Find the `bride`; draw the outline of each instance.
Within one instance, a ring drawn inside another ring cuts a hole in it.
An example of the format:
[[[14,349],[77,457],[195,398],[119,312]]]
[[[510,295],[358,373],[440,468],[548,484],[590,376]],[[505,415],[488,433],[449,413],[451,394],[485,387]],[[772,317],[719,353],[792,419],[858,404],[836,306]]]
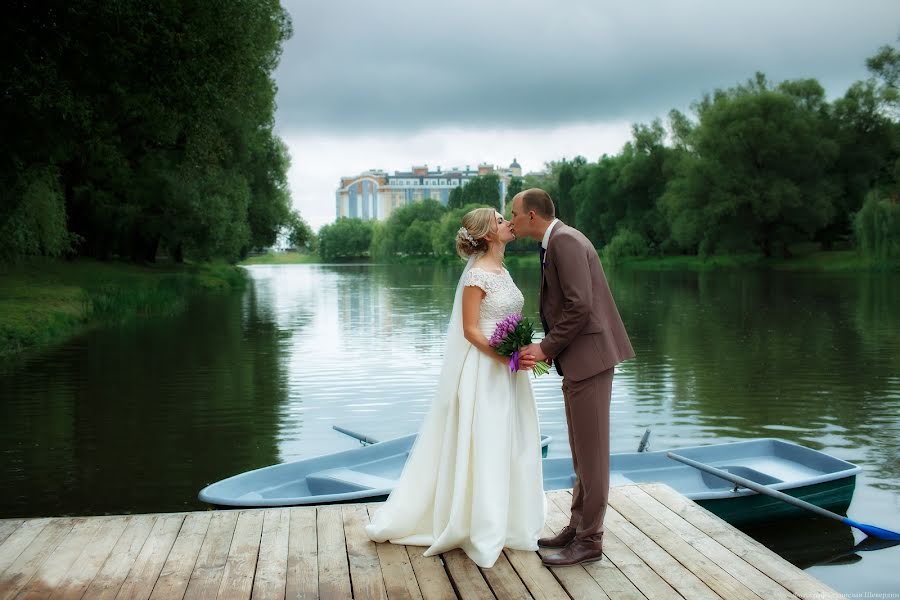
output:
[[[373,541],[428,547],[424,556],[433,556],[459,547],[480,567],[491,568],[504,547],[535,551],[545,515],[539,428],[535,403],[528,371],[510,372],[507,358],[499,356],[487,342],[499,320],[521,310],[525,299],[502,264],[506,244],[514,238],[509,222],[491,208],[478,208],[466,214],[456,239],[458,254],[469,259],[458,283],[447,336],[447,343],[436,396],[423,423],[396,487],[365,529]]]

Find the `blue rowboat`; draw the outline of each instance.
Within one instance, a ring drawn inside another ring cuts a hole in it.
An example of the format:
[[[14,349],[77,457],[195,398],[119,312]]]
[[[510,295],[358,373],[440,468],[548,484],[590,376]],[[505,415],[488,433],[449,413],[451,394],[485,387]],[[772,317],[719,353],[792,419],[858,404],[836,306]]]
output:
[[[395,485],[417,436],[412,434],[336,453],[266,467],[239,474],[209,485],[199,492],[198,497],[201,501],[218,506],[241,507],[262,507],[308,505],[377,500],[386,498]],[[542,456],[546,456],[551,436],[541,435]],[[339,428],[338,430],[362,439],[369,439]]]
[[[386,498],[396,483],[416,436],[411,435],[333,454],[266,467],[233,476],[205,487],[199,494],[199,500],[218,506],[243,507],[291,506],[377,500]],[[767,438],[676,449],[680,455],[708,464],[836,512],[844,512],[850,504],[860,467],[818,451],[787,441]],[[732,524],[741,525],[797,516],[804,513],[801,509],[743,488],[668,458],[665,451],[612,454],[611,459],[611,485],[653,482],[664,483]],[[573,487],[574,475],[571,458],[543,459],[544,490],[566,489]],[[542,445],[545,449],[551,438],[542,435]]]

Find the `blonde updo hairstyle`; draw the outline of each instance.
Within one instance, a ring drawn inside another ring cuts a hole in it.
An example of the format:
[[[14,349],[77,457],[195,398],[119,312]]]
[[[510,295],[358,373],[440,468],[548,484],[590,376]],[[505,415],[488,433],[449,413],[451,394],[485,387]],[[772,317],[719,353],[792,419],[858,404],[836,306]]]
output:
[[[496,230],[495,223],[496,210],[486,207],[472,210],[465,215],[462,220],[462,227],[458,230],[456,238],[456,247],[458,255],[464,259],[474,254],[486,252],[488,248],[488,241],[485,237]]]

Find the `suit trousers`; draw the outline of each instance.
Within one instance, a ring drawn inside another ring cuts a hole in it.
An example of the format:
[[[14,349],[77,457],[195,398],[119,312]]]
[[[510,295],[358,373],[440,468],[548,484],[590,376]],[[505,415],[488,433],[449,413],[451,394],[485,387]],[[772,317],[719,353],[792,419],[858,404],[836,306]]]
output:
[[[603,524],[608,501],[610,472],[609,431],[611,394],[614,369],[610,369],[580,381],[571,381],[564,377],[562,387],[573,463],[576,479],[573,490],[570,526],[576,529],[576,539],[594,539],[603,533]]]

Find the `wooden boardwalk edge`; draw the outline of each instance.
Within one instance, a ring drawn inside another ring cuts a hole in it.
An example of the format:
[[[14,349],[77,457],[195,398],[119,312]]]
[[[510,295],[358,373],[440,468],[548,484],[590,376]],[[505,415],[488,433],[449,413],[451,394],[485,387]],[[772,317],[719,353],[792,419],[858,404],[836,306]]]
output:
[[[424,547],[372,543],[364,531],[378,503],[162,514],[0,520],[0,600],[19,597],[112,599],[225,598],[301,598],[430,599],[457,598],[638,599],[835,600],[844,597],[664,484],[639,484],[612,488],[605,525],[604,560],[580,566],[548,569],[541,562],[541,552],[505,549],[491,569],[480,569],[459,549],[435,557],[423,557]],[[568,524],[571,490],[547,492],[548,509],[544,535],[553,535]]]

